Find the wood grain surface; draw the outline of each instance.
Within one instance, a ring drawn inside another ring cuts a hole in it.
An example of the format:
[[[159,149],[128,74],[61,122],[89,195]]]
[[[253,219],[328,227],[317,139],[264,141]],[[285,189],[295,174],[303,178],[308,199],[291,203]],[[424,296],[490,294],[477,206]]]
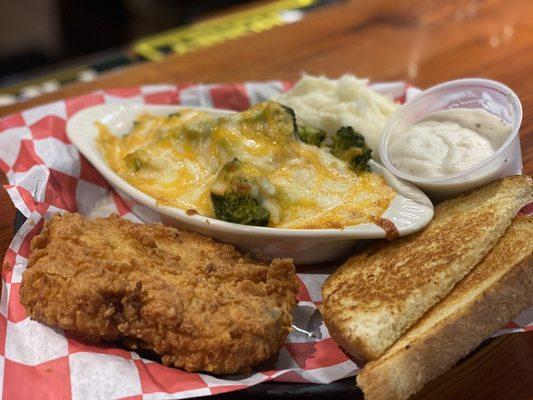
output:
[[[55,93],[45,95],[27,102],[0,108],[0,116],[53,100],[78,95],[99,88],[170,82],[224,82],[272,79],[296,80],[302,72],[327,75],[333,77],[346,73],[367,77],[374,81],[405,80],[423,88],[446,80],[464,77],[485,77],[501,81],[514,89],[522,100],[524,111],[521,138],[525,174],[533,174],[533,78],[533,0],[360,0],[333,5],[310,12],[302,21],[238,39],[181,56],[171,56],[159,63],[144,63],[106,74],[94,82],[71,85]],[[533,399],[533,331],[525,334],[504,336],[487,342],[445,374],[431,382],[414,399]],[[3,190],[0,194],[0,255],[4,252],[11,238],[14,209]],[[363,397],[354,386],[353,400]],[[1,183],[7,182],[2,175]]]

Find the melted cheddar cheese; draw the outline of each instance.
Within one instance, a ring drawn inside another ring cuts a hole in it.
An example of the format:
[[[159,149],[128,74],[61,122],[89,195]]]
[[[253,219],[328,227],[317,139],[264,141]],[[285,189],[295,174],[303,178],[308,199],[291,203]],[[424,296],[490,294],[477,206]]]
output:
[[[219,178],[224,165],[238,157],[242,170],[255,181],[254,192],[270,215],[268,226],[281,228],[304,229],[342,228],[370,221],[383,214],[395,194],[382,177],[370,172],[356,174],[346,162],[337,158],[324,149],[303,143],[289,130],[281,128],[277,120],[268,120],[270,114],[264,112],[270,103],[264,103],[264,108],[256,106],[250,111],[216,119],[201,111],[187,110],[167,116],[145,114],[138,117],[130,133],[122,137],[114,136],[104,124],[96,123],[99,130],[97,143],[106,161],[115,172],[132,185],[155,198],[159,204],[195,211],[205,216],[214,217],[211,193],[220,189]]]

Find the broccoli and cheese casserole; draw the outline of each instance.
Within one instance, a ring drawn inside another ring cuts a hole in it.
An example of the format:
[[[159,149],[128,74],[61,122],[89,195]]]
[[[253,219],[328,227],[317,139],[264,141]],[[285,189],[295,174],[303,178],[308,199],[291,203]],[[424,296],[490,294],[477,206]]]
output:
[[[112,169],[132,185],[156,199],[158,204],[176,207],[205,216],[242,224],[295,229],[313,229],[342,228],[370,221],[384,213],[395,193],[381,177],[369,171],[368,166],[371,151],[366,145],[363,137],[348,127],[342,128],[330,139],[325,138],[325,132],[315,129],[297,126],[293,110],[278,103],[270,101],[258,104],[243,112],[216,118],[199,110],[185,110],[166,116],[145,114],[138,117],[130,133],[122,137],[114,136],[104,124],[97,123],[99,131],[98,145],[105,159]]]

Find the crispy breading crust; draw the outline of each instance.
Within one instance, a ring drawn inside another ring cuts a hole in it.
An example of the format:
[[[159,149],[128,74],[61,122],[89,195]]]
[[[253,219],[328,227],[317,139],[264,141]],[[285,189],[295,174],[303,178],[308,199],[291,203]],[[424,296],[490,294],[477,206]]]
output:
[[[161,356],[163,363],[190,371],[207,371],[215,373],[231,373],[247,371],[249,367],[269,358],[279,350],[290,330],[298,285],[292,260],[276,259],[269,265],[242,255],[232,246],[217,243],[209,238],[156,224],[136,224],[116,216],[91,220],[77,214],[56,215],[33,240],[28,268],[24,273],[20,291],[22,304],[33,319],[58,327],[90,341],[122,341],[127,347],[150,349]]]

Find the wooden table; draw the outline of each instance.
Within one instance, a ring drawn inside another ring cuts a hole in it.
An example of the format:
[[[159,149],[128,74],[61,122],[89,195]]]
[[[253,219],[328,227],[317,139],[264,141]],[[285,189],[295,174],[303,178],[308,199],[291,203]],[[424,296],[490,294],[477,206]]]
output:
[[[249,80],[278,79],[296,80],[303,71],[335,77],[346,72],[368,77],[375,81],[406,80],[422,88],[453,78],[479,76],[500,80],[515,90],[523,101],[524,117],[521,134],[525,173],[533,174],[533,80],[531,76],[533,65],[533,3],[529,0],[497,0],[477,1],[455,0],[360,0],[329,6],[308,14],[303,21],[232,41],[182,56],[172,56],[160,63],[145,63],[106,75],[94,82],[69,86],[56,93],[46,95],[21,104],[0,108],[0,116],[38,104],[87,92],[97,88],[168,82],[225,82]],[[445,374],[428,384],[415,399],[530,399],[533,395],[533,332],[525,334],[510,335],[490,341]],[[14,209],[3,190],[0,196],[0,255],[11,240]],[[353,399],[363,397],[354,387]]]

